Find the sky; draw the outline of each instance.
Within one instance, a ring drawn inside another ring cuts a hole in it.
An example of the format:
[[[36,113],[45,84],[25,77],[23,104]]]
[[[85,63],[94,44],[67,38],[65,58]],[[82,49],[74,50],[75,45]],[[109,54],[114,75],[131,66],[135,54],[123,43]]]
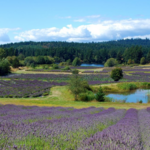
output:
[[[74,0],[34,0],[2,0],[0,3],[0,44],[15,42],[26,41],[56,41],[79,42],[98,42],[114,40],[136,38],[150,38],[150,13],[149,8],[150,4],[150,0]]]

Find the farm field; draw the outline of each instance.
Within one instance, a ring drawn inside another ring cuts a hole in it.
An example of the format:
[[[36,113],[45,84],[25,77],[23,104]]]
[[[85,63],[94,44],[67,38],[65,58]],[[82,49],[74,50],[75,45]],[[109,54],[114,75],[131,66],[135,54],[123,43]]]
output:
[[[106,102],[99,102],[95,101],[89,102],[75,101],[73,96],[68,89],[67,86],[69,80],[70,74],[64,72],[60,73],[54,73],[40,72],[42,73],[32,71],[18,70],[10,75],[0,78],[0,87],[1,85],[0,94],[0,104],[12,104],[16,105],[35,106],[33,105],[40,106],[56,106],[82,108],[93,106],[98,107],[102,107],[107,108],[112,107],[117,108],[123,108],[127,109],[132,108],[139,109],[149,107],[150,103],[145,104],[133,103]],[[100,72],[88,73],[84,73],[80,72],[80,75],[83,79],[88,81],[89,85],[96,87],[105,85],[109,85],[114,88],[116,84],[123,83],[134,82],[138,84],[142,82],[149,82],[150,80],[149,76],[150,72],[150,66],[144,65],[143,66],[127,67],[122,67],[124,76],[120,81],[116,82],[111,79],[109,74],[113,67],[108,68],[104,67],[105,68],[95,68],[97,70],[100,69]],[[96,70],[90,67],[76,67],[79,71]],[[120,89],[114,89],[117,91]]]
[[[0,123],[1,121],[0,130],[1,134],[0,135],[0,147],[7,150],[16,149],[22,150],[27,149],[36,150],[61,150],[67,150],[71,149],[76,150],[100,150],[98,149],[105,150],[109,149],[114,150],[130,149],[139,150],[148,150],[150,146],[149,143],[150,125],[149,127],[150,119],[150,108],[138,110],[132,108],[128,110],[111,108],[105,109],[102,107],[91,107],[79,109],[76,109],[72,107],[48,107],[26,106],[4,105],[0,105]]]

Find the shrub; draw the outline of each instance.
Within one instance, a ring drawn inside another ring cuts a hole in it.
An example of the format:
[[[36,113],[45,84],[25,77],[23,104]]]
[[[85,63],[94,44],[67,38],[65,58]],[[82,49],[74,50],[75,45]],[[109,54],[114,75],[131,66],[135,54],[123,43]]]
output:
[[[10,65],[7,59],[2,59],[4,60],[0,60],[0,76],[5,75],[11,72],[10,69]]]
[[[78,74],[79,72],[79,70],[75,69],[73,71],[72,69],[72,74]]]
[[[136,84],[132,83],[121,83],[117,85],[119,89],[126,90],[132,90],[137,89],[137,88]]]
[[[93,92],[89,91],[85,93],[80,93],[79,96],[79,100],[87,102],[91,101],[95,99],[95,94]]]
[[[104,93],[101,86],[96,94],[96,100],[100,102],[104,102],[105,100],[104,96],[106,95]]]
[[[140,61],[140,64],[146,64],[146,60],[145,57],[142,57]]]
[[[57,64],[53,64],[53,69],[59,69],[59,66]]]
[[[80,93],[79,96],[79,100],[82,101],[88,101],[88,98],[86,93]]]
[[[46,92],[41,95],[46,96],[50,94]]]
[[[120,80],[123,76],[123,72],[121,68],[116,68],[112,70],[111,73],[110,77],[115,81],[116,81]]]
[[[106,67],[112,67],[118,64],[117,60],[113,58],[109,58],[104,65]]]
[[[70,67],[69,66],[65,66],[67,67],[63,68],[63,70],[70,70]]]
[[[87,97],[88,101],[92,101],[92,100],[96,99],[95,94],[93,92],[89,91],[87,93]]]

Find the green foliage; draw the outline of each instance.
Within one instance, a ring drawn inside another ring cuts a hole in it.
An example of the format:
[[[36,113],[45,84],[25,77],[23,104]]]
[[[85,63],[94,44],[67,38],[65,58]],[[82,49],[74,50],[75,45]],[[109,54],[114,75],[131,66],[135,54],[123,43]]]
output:
[[[96,94],[96,100],[100,102],[104,102],[105,100],[104,96],[106,95],[104,93],[101,86],[98,90],[98,92]]]
[[[53,64],[53,67],[51,68],[55,69],[59,69],[59,68],[58,64]]]
[[[73,69],[72,72],[72,74],[78,74],[79,72],[79,70],[75,69]]]
[[[2,48],[0,48],[0,59],[4,58],[6,55],[6,51]]]
[[[19,59],[16,57],[12,62],[12,67],[16,68],[20,66]]]
[[[71,59],[69,59],[66,61],[67,65],[71,65]]]
[[[82,78],[77,74],[73,74],[70,78],[69,84],[69,88],[74,95],[75,96],[75,100],[77,100],[77,96],[81,93],[86,91],[85,90],[82,83]]]
[[[66,67],[61,70],[70,70],[70,67],[68,66],[64,66]]]
[[[24,60],[25,58],[25,57],[21,52],[18,57],[19,60]]]
[[[145,57],[142,57],[140,61],[140,64],[146,64],[146,60]]]
[[[35,63],[31,63],[30,67],[34,69],[36,68],[36,64]]]
[[[126,91],[133,90],[137,89],[137,85],[134,83],[119,83],[121,84],[117,84],[118,88],[122,90],[128,90]]]
[[[49,66],[48,65],[43,65],[43,69],[47,69],[45,70],[49,69]]]
[[[118,64],[117,60],[113,58],[109,58],[104,65],[106,67],[112,67]]]
[[[50,94],[46,92],[41,95],[46,96]]]
[[[73,60],[72,65],[75,66],[80,66],[81,64],[81,62],[79,58],[77,57]]]
[[[26,66],[30,66],[33,62],[34,63],[36,64],[36,63],[33,57],[26,57],[24,61],[24,63]]]
[[[130,59],[135,61],[133,62],[135,63],[140,63],[140,60],[143,55],[142,48],[141,46],[133,46],[131,47],[126,49],[123,55],[124,55],[124,58],[126,62]]]
[[[112,70],[111,73],[110,77],[115,81],[119,81],[123,76],[123,72],[121,68],[116,68]]]
[[[91,101],[95,99],[95,94],[93,92],[89,91],[85,92],[87,93],[80,93],[79,96],[79,100],[82,101],[87,102]]]
[[[128,59],[127,64],[130,64],[128,65],[133,64],[134,64],[134,60],[130,59]]]
[[[0,76],[6,75],[11,72],[10,65],[7,59],[3,59],[1,60],[0,61]]]

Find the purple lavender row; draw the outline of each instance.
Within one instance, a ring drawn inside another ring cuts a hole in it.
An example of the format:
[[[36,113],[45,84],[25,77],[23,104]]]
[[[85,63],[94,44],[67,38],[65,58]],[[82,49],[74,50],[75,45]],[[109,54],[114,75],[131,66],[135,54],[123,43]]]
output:
[[[150,148],[150,108],[147,108],[147,110],[145,109],[140,110],[138,115],[139,119],[140,128],[141,134],[141,140],[143,141],[141,141],[143,145],[143,150],[149,150]]]
[[[76,109],[70,110],[69,108],[53,107],[42,107],[44,108],[36,107],[29,107],[17,106],[11,105],[7,105],[5,106],[1,106],[0,113],[1,116],[0,121],[1,123],[11,122],[11,121],[14,122],[14,121],[18,123],[25,122],[27,123],[32,121],[33,122],[45,120],[59,119],[62,118],[68,118],[72,117],[73,118],[81,116],[88,114],[98,113],[105,109],[101,108],[98,108],[92,107],[80,109]],[[24,108],[26,109],[23,109]]]
[[[7,147],[12,146],[12,144],[18,145],[16,144],[21,140],[26,141],[27,143],[35,139],[35,138],[39,138],[39,140],[43,141],[49,145],[46,146],[51,146],[51,149],[56,149],[61,146],[65,143],[68,142],[67,146],[76,147],[78,147],[77,146],[81,139],[88,138],[85,136],[91,136],[91,132],[88,131],[97,132],[102,126],[103,125],[108,126],[113,123],[121,119],[125,111],[123,110],[116,110],[112,108],[109,109],[95,114],[88,114],[83,117],[75,117],[52,120],[46,120],[29,123],[24,124],[24,123],[15,124],[11,121],[6,123],[3,123],[0,128],[2,138],[5,139],[7,138],[7,143],[8,141],[9,145],[8,144],[3,148]],[[38,142],[33,144],[36,144],[31,146],[35,146],[38,145],[39,141],[36,141]],[[29,147],[29,145],[26,145],[27,150]]]
[[[99,132],[87,139],[82,141],[80,148],[77,149],[80,150],[108,150],[106,149],[113,150],[142,150],[139,128],[138,117],[138,111],[134,109],[129,109],[126,113],[125,117],[119,121],[116,125],[111,126],[101,132]]]

